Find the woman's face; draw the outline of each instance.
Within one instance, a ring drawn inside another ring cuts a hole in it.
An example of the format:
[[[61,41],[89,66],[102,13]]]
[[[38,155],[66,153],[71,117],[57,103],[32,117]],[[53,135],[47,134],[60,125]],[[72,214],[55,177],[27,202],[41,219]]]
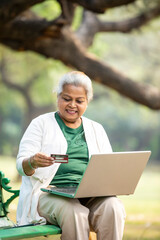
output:
[[[70,84],[66,84],[63,88],[63,92],[58,96],[58,107],[60,115],[63,120],[66,124],[67,126],[67,123],[73,123],[78,125],[81,123],[81,119],[80,118],[86,110],[88,102],[87,99],[86,92],[83,86],[75,86]]]

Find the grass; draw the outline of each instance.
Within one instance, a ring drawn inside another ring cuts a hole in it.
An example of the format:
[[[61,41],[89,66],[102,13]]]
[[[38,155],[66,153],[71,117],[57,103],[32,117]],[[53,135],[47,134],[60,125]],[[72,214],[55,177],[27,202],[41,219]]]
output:
[[[124,203],[127,215],[125,227],[123,240],[160,240],[160,165],[150,165],[152,166],[147,166],[139,182],[134,194],[129,196],[123,196],[119,197],[122,201]],[[11,181],[9,184],[14,189],[19,189],[20,185],[20,181],[17,181],[17,176],[15,164],[15,159],[8,157],[4,157],[0,156],[0,168]],[[10,207],[11,212],[9,216],[14,222],[15,220],[16,210],[18,199],[14,200]],[[47,239],[45,238],[41,237],[36,239],[38,240]],[[50,240],[53,239],[53,236],[46,238]],[[9,196],[6,194],[6,198]]]
[[[135,192],[132,196],[126,196],[120,197],[123,202],[124,203],[127,215],[123,240],[160,240],[160,173],[160,166],[148,166],[145,170],[140,180]]]

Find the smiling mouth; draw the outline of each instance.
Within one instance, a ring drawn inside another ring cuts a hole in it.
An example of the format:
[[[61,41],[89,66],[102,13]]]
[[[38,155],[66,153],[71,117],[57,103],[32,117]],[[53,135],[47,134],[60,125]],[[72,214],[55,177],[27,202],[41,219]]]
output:
[[[68,113],[72,115],[76,114],[78,112],[74,110],[66,110],[67,112]]]

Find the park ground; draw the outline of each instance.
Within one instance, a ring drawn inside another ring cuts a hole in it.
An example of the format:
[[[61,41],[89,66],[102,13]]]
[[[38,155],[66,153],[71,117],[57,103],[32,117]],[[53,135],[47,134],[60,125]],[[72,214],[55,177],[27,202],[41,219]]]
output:
[[[123,196],[119,197],[124,204],[126,210],[126,214],[127,214],[123,240],[160,240],[160,164],[156,163],[149,163],[145,169],[134,194],[129,196]],[[18,180],[15,164],[15,159],[8,157],[2,157],[1,155],[0,160],[1,165],[0,169],[4,172],[6,177],[7,177],[12,181],[7,185],[12,186],[12,189],[19,189],[20,185],[20,180]],[[16,210],[18,199],[17,199],[12,202],[10,208],[10,212],[9,216],[15,223]],[[34,238],[40,240],[46,239],[51,240],[58,240],[59,238],[51,236],[47,238],[43,237]],[[95,236],[92,236],[92,239],[95,240]],[[6,198],[9,196],[5,196]]]

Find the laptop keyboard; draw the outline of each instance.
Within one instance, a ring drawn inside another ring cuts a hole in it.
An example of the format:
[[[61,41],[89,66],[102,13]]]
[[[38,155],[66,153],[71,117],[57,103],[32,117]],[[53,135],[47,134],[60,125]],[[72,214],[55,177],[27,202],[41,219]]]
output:
[[[53,190],[56,192],[60,192],[65,193],[74,194],[77,188],[78,187],[50,187],[52,191]]]

